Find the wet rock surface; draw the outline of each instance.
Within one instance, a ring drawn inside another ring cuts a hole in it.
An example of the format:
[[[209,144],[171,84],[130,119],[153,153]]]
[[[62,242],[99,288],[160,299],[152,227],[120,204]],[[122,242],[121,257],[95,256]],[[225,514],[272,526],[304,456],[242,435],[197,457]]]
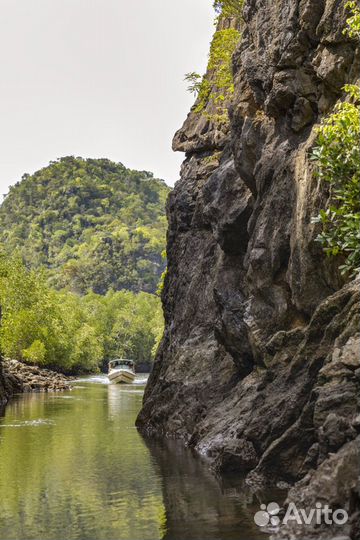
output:
[[[30,366],[14,360],[8,359],[2,359],[2,370],[0,374],[0,397],[2,401],[6,401],[14,394],[28,392],[50,392],[67,390],[71,389],[69,379],[63,375],[47,369],[42,369],[36,366]]]
[[[360,386],[359,280],[345,284],[337,269],[339,262],[326,258],[316,240],[318,226],[310,221],[326,204],[327,194],[314,175],[308,155],[316,136],[316,126],[335,106],[346,83],[355,83],[359,70],[359,48],[342,33],[347,15],[344,2],[333,0],[245,0],[243,37],[234,56],[235,94],[230,110],[230,128],[219,133],[192,111],[174,140],[174,149],[187,152],[180,178],[168,200],[168,270],[163,295],[166,329],[145,394],[143,408],[136,423],[148,435],[178,437],[204,455],[217,472],[247,475],[248,483],[284,483],[293,485],[288,497],[311,506],[321,484],[323,500],[348,508],[354,524],[359,506],[356,463]],[[312,533],[329,538],[345,534],[357,539],[355,525],[349,525],[344,533],[320,528]],[[343,485],[335,474],[327,476],[328,466],[344,471]],[[287,538],[304,538],[304,531],[285,531]]]

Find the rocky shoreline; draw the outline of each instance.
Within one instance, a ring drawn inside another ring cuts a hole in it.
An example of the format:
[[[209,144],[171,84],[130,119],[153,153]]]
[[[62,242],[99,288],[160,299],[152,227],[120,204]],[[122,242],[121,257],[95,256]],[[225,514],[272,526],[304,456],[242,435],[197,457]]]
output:
[[[62,374],[47,369],[43,369],[37,366],[33,366],[27,365],[16,360],[8,359],[2,359],[2,372],[0,375],[0,401],[6,402],[11,396],[18,393],[37,392],[56,392],[72,389],[68,378]]]

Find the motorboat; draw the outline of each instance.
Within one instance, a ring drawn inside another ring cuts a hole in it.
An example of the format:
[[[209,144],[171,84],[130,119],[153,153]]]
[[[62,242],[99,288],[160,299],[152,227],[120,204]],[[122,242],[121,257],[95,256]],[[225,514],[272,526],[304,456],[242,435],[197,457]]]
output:
[[[135,378],[135,369],[134,362],[130,360],[124,359],[117,359],[109,361],[108,372],[108,376],[110,383],[114,384],[125,383],[132,383]]]

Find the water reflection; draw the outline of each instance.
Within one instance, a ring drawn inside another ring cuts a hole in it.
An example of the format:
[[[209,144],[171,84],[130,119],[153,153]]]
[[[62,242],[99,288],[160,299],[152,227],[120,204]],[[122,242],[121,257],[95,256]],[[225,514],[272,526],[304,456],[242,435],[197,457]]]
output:
[[[133,406],[133,401],[132,397],[138,396],[142,399],[143,392],[143,388],[133,385],[108,385],[108,413],[109,419],[115,420],[127,413],[131,414]],[[135,425],[131,426],[135,429]]]
[[[160,441],[146,440],[147,445],[163,479],[163,499],[166,510],[166,517],[167,529],[164,538],[167,540],[224,539],[251,540],[264,539],[268,537],[259,531],[253,521],[253,515],[259,508],[260,501],[271,500],[271,494],[264,493],[260,495],[253,492],[241,481],[229,480],[221,482],[210,473],[207,465],[190,451],[175,441]]]
[[[114,390],[104,385],[84,383],[84,387],[67,394],[36,394],[23,396],[10,402],[0,423],[0,539],[107,539],[161,539],[165,512],[162,500],[161,481],[153,466],[149,452],[141,438],[133,427],[136,415],[141,403],[142,394],[118,393],[119,386]],[[39,420],[50,420],[50,423],[39,423]]]
[[[138,540],[223,539],[254,540],[265,537],[256,530],[252,519],[253,513],[259,508],[257,498],[241,485],[219,484],[200,460],[194,456],[180,444],[144,440],[134,427],[135,418],[141,405],[144,379],[135,386],[113,386],[91,381],[83,381],[71,392],[59,394],[28,394],[15,399],[9,404],[0,420],[0,539],[15,540],[34,539],[53,540],[61,538],[88,540]]]

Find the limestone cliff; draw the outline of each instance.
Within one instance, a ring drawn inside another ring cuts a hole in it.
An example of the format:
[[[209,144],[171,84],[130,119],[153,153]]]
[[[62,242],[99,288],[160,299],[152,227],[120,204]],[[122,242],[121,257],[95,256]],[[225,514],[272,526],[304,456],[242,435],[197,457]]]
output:
[[[315,239],[319,230],[310,220],[326,205],[327,194],[314,175],[307,155],[315,139],[315,127],[324,115],[332,111],[345,83],[354,82],[359,71],[359,49],[343,32],[346,16],[345,1],[335,0],[245,0],[242,39],[233,57],[235,92],[230,109],[230,129],[218,130],[210,118],[192,111],[174,139],[174,149],[187,152],[179,180],[168,201],[168,270],[163,296],[166,325],[164,337],[146,392],[138,426],[147,433],[181,438],[205,456],[218,471],[246,474],[248,482],[283,480],[294,485],[288,496],[311,506],[318,496],[336,506],[345,506],[353,518],[345,532],[355,538],[359,498],[356,485],[356,469],[359,465],[359,393],[360,389],[358,283],[343,284],[337,270],[338,263],[326,258]],[[282,538],[291,537],[292,531],[282,531]],[[325,539],[334,533],[324,531]]]

